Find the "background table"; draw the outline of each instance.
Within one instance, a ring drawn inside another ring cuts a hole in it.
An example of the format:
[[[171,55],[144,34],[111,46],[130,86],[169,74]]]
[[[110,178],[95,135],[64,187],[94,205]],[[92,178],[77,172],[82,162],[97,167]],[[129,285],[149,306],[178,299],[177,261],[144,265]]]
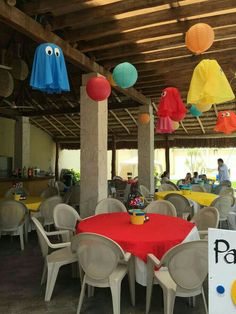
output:
[[[171,193],[179,194],[182,195],[188,199],[198,203],[201,205],[206,206],[210,206],[214,199],[215,200],[218,196],[218,195],[210,193],[203,192],[185,191],[162,191],[160,192],[156,192],[155,194],[155,198],[156,200],[160,199],[164,199],[165,196]]]
[[[28,196],[26,200],[20,200],[20,202],[22,202],[29,210],[34,212],[37,211],[38,211],[38,209],[43,199],[40,197],[32,196]]]
[[[119,244],[123,250],[131,253],[136,257],[136,281],[142,285],[146,285],[146,267],[145,263],[147,258],[147,254],[151,253],[160,259],[164,253],[174,246],[184,241],[190,241],[199,239],[197,228],[191,223],[179,218],[155,214],[149,214],[150,220],[142,225],[132,225],[130,222],[130,218],[128,213],[111,213],[93,216],[80,222],[77,227],[77,233],[86,232],[91,232],[100,234],[110,238]]]

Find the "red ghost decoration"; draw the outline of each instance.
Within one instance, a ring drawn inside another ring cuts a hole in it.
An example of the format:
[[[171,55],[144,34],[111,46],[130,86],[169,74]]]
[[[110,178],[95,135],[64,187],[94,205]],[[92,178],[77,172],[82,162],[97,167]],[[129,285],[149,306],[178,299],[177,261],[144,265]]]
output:
[[[169,116],[173,121],[180,121],[184,118],[187,111],[187,110],[181,98],[181,97],[180,93],[178,89],[173,87],[168,87],[163,90],[159,104],[158,109],[157,115],[160,117],[165,117]]]
[[[218,132],[222,132],[226,134],[229,134],[236,130],[236,116],[234,112],[232,111],[221,111],[223,112],[219,112],[218,115],[217,122],[215,127],[214,130]]]
[[[172,133],[174,131],[173,127],[173,123],[171,119],[168,117],[161,117],[159,118],[158,118],[156,127],[155,132],[158,133]]]

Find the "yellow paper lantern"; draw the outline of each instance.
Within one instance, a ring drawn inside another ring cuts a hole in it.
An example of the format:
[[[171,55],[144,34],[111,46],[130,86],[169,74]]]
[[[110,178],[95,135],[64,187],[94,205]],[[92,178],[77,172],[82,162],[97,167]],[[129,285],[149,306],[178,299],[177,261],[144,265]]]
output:
[[[174,130],[177,130],[178,129],[180,125],[179,122],[175,121],[172,121],[172,125]]]
[[[205,104],[198,104],[194,106],[201,112],[205,112],[210,110],[212,106],[212,104],[207,104],[209,105]]]
[[[150,117],[149,113],[140,113],[138,119],[141,124],[148,124],[150,121]]]
[[[114,87],[114,86],[118,86],[117,85],[114,80],[112,76],[112,74],[109,74],[107,78],[108,82],[109,80],[110,85]]]
[[[203,23],[198,23],[194,25],[187,31],[185,38],[185,42],[188,49],[193,52],[197,54],[199,54],[209,49],[212,45],[214,41],[214,31],[210,25]]]

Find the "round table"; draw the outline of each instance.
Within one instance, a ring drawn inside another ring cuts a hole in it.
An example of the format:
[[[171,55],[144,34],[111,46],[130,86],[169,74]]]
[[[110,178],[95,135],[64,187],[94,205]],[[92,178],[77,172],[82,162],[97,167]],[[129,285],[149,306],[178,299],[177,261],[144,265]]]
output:
[[[110,238],[119,244],[125,252],[129,252],[136,257],[136,281],[143,285],[146,285],[146,267],[145,263],[147,259],[147,254],[152,252],[159,260],[170,248],[184,241],[198,240],[199,238],[197,229],[194,224],[179,218],[156,214],[148,214],[150,220],[142,225],[132,225],[130,222],[130,218],[128,213],[109,213],[107,214],[101,214],[87,218],[80,222],[77,227],[77,233],[86,232],[91,232],[100,234]]]
[[[210,206],[213,201],[218,197],[218,195],[210,193],[203,192],[199,192],[189,191],[185,190],[187,191],[164,191],[156,192],[155,195],[155,199],[157,200],[166,198],[165,197],[165,196],[171,193],[174,193],[182,195],[188,199],[198,203],[201,205],[206,206]]]
[[[26,196],[28,197],[24,200],[20,200],[20,202],[21,202],[31,211],[38,211],[38,209],[40,205],[43,200],[41,197],[33,196]]]

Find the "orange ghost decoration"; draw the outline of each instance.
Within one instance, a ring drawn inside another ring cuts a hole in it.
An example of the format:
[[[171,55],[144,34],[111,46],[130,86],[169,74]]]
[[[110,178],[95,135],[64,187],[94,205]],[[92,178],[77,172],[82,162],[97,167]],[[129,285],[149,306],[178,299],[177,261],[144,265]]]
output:
[[[218,113],[218,115],[217,122],[215,127],[214,130],[218,132],[222,132],[226,134],[229,134],[236,130],[236,116],[234,112],[232,111],[222,111]]]

